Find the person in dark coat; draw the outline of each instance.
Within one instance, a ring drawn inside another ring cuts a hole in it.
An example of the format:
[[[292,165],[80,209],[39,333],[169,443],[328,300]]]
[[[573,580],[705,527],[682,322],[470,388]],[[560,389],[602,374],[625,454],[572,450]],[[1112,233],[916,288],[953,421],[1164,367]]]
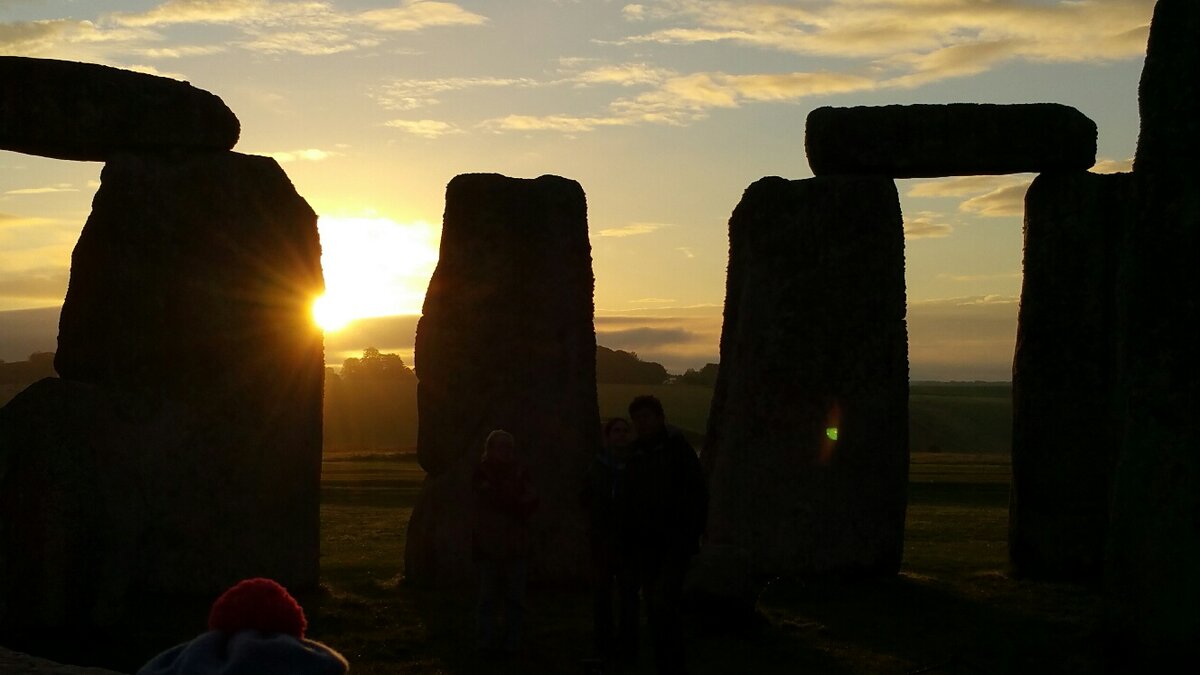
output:
[[[636,659],[639,610],[638,589],[638,567],[631,551],[631,529],[628,525],[635,516],[631,511],[625,473],[631,439],[631,429],[628,421],[618,417],[606,422],[603,429],[604,446],[595,456],[590,466],[583,493],[583,505],[589,516],[592,574],[594,645],[596,660],[607,666],[632,663]],[[615,626],[613,617],[614,589],[616,593],[617,619]]]
[[[638,516],[632,520],[634,549],[639,561],[641,588],[647,605],[657,671],[663,675],[678,675],[685,672],[683,638],[680,615],[684,577],[690,560],[697,552],[706,525],[708,496],[705,478],[697,456],[690,444],[677,430],[668,426],[661,402],[655,396],[636,397],[629,406],[629,413],[637,434],[627,463],[626,474],[632,509]]]
[[[513,435],[503,430],[494,430],[487,438],[481,460],[472,477],[472,486],[476,497],[473,537],[473,556],[480,570],[480,598],[478,608],[478,650],[490,651],[500,648],[509,653],[515,653],[519,645],[523,618],[529,544],[529,516],[537,509],[538,499],[528,469],[517,457]],[[505,633],[501,642],[496,620],[500,604],[504,607]]]

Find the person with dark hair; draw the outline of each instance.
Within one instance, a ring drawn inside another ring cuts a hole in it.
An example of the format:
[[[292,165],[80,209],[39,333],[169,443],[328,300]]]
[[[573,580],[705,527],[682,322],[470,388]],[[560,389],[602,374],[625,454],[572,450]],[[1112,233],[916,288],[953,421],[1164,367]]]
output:
[[[684,578],[690,558],[698,552],[700,540],[706,525],[708,496],[705,478],[695,451],[678,430],[668,426],[661,402],[652,395],[637,396],[629,406],[629,414],[637,433],[626,468],[626,479],[632,507],[638,515],[633,521],[635,549],[639,564],[642,593],[647,605],[657,671],[663,675],[678,675],[685,672],[684,646],[680,614]]]
[[[620,664],[631,664],[636,658],[639,609],[638,598],[638,568],[632,556],[629,522],[637,515],[631,513],[625,473],[631,438],[631,429],[628,420],[618,417],[608,420],[603,427],[604,445],[591,462],[583,494],[583,504],[588,513],[592,569],[594,645],[596,660],[607,668]],[[615,627],[613,618],[614,586],[616,591],[617,619]]]
[[[494,430],[487,437],[483,454],[472,478],[472,484],[476,499],[473,556],[480,569],[480,598],[478,608],[478,649],[491,652],[501,646],[506,653],[515,653],[519,644],[523,617],[528,553],[528,518],[537,507],[538,501],[527,467],[517,458],[514,437],[505,430]],[[501,643],[497,630],[496,617],[500,603],[504,605],[505,635]]]

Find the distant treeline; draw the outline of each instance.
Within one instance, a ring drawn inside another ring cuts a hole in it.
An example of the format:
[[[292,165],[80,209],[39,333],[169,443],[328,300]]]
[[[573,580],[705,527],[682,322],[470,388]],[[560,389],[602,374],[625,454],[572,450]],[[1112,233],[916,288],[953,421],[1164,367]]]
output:
[[[350,451],[392,450],[415,447],[417,425],[416,376],[398,354],[382,353],[377,348],[366,348],[362,356],[344,360],[340,373],[332,367],[326,370],[324,405],[324,446],[327,450]]]
[[[324,405],[324,445],[327,451],[395,451],[415,448],[417,428],[416,375],[400,356],[369,348],[359,357],[345,359],[340,369],[326,368]],[[915,452],[1007,454],[1010,448],[1012,419],[1011,382],[926,382],[914,381],[909,385],[910,447]],[[716,363],[673,376],[659,363],[641,360],[636,353],[599,347],[597,351],[597,377],[601,416],[623,415],[628,401],[635,395],[650,392],[660,397],[669,411],[669,420],[687,432],[697,446],[701,444],[718,367]],[[0,406],[24,389],[44,377],[54,377],[54,352],[36,352],[23,362],[0,362]]]
[[[417,414],[416,409],[416,375],[399,355],[368,348],[358,357],[347,359],[339,370],[330,367],[326,370],[324,439],[326,449],[333,451],[374,451],[413,447],[416,443]],[[634,353],[598,346],[597,351],[597,384],[644,385],[680,384],[710,387],[716,382],[717,364],[709,364],[698,370],[690,369],[681,375],[671,375],[661,364],[642,360]]]
[[[668,384],[687,384],[709,386],[715,385],[718,368],[717,364],[709,363],[699,370],[689,369],[682,375],[670,375],[662,364],[651,361],[643,361],[636,353],[610,349],[603,346],[598,346],[596,362],[597,382],[604,384],[645,384],[649,385]]]

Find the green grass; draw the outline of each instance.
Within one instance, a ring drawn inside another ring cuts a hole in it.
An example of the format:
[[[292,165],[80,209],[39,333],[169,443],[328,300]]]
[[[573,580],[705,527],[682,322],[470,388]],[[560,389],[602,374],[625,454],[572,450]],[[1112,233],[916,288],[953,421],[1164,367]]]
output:
[[[698,674],[759,673],[903,674],[917,672],[977,674],[1048,672],[1067,674],[1099,672],[1101,646],[1098,640],[1099,595],[1082,587],[1022,582],[1007,577],[1006,545],[1009,464],[1006,456],[916,452],[911,466],[905,552],[901,575],[888,579],[854,583],[777,580],[764,590],[759,600],[760,623],[742,630],[723,630],[690,614],[685,625],[691,671]],[[529,590],[527,636],[521,658],[508,664],[489,664],[472,653],[474,587],[447,592],[420,591],[401,582],[405,527],[424,476],[411,453],[369,454],[335,456],[324,462],[322,488],[322,582],[319,591],[298,595],[310,621],[309,635],[338,649],[350,660],[354,674],[575,673],[590,647],[590,611],[587,591]],[[113,635],[99,647],[111,650],[105,660],[74,658],[69,650],[35,651],[65,662],[119,666],[130,673],[157,651],[202,632],[208,599],[172,613],[153,610],[160,627],[156,635]],[[653,673],[647,648],[633,673]]]
[[[1007,383],[972,384],[917,382],[910,385],[909,409],[910,425],[910,446],[914,452],[962,453],[972,454],[1008,454],[1011,446],[1012,418],[1011,385]],[[683,430],[696,447],[702,446],[713,389],[708,387],[680,385],[628,385],[600,384],[598,390],[601,417],[627,416],[626,407],[634,396],[646,393],[655,395],[662,400],[669,422]]]
[[[913,461],[903,571],[897,578],[863,583],[808,583],[780,580],[763,592],[759,605],[764,621],[750,632],[721,632],[693,619],[687,624],[689,661],[694,673],[908,673],[927,666],[945,666],[929,672],[985,673],[1032,672],[1083,673],[1099,670],[1098,645],[1094,638],[1098,597],[1084,588],[1018,582],[1006,576],[1006,538],[1009,465],[1006,457],[917,453]],[[526,647],[518,662],[496,666],[471,654],[474,588],[444,594],[415,590],[401,583],[405,524],[423,476],[410,454],[384,458],[326,462],[322,503],[322,593],[302,599],[310,615],[312,636],[340,649],[351,661],[353,673],[575,673],[590,644],[588,596],[583,592],[530,590]],[[653,673],[647,653],[635,673]]]

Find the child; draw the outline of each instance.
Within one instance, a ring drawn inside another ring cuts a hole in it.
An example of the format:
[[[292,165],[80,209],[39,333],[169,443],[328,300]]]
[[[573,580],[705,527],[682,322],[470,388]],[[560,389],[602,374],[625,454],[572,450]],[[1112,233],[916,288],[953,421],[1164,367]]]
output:
[[[473,557],[480,569],[480,599],[478,607],[478,649],[489,652],[499,646],[496,624],[497,605],[502,602],[505,608],[505,635],[501,646],[508,653],[515,653],[519,645],[527,568],[528,546],[528,518],[537,507],[537,498],[527,469],[516,455],[514,437],[506,431],[494,430],[487,438],[481,461],[473,474],[473,487],[476,499]]]
[[[307,622],[301,607],[281,585],[270,579],[254,578],[241,581],[221,595],[212,606],[208,621],[209,631],[188,642],[176,646],[154,657],[138,671],[137,675],[344,675],[348,670],[347,662],[340,654],[323,644],[304,638]]]

